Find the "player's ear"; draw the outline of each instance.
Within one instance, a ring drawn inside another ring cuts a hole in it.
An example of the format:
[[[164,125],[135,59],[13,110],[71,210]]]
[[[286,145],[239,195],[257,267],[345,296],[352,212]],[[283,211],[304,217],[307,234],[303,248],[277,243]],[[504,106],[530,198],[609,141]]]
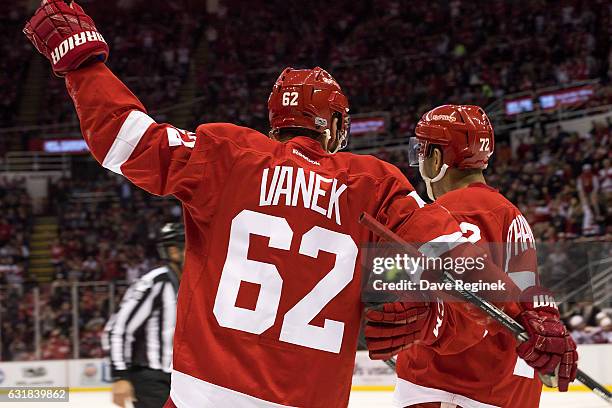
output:
[[[442,151],[438,147],[434,147],[432,153],[432,166],[434,171],[433,174],[438,174],[440,171],[443,165],[443,156]]]
[[[332,117],[331,132],[332,140],[335,144],[338,138],[338,133],[339,119],[338,117],[334,115],[333,119]]]
[[[338,143],[338,124],[339,126],[338,117],[332,117],[331,125],[328,130],[327,130],[322,133],[327,140],[323,141],[323,146],[326,151],[331,152],[335,152]]]

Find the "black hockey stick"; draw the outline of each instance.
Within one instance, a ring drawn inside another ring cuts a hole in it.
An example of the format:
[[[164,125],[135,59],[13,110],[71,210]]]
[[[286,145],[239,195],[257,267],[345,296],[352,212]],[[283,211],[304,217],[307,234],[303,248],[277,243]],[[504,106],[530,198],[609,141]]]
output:
[[[528,340],[528,336],[523,326],[500,309],[486,300],[467,290],[458,290],[459,286],[454,284],[456,279],[448,272],[444,272],[443,281],[452,283],[456,293],[466,300],[474,305],[505,327],[520,341],[524,341]],[[359,221],[375,234],[386,241],[399,244],[410,252],[417,250],[367,213],[362,213]],[[612,404],[612,393],[603,386],[578,368],[576,379],[609,404]],[[391,366],[389,360],[384,362]],[[393,367],[395,367],[395,361],[392,361]]]
[[[396,359],[393,357],[389,358],[391,359],[384,360],[382,361],[394,371],[396,370]],[[367,349],[367,343],[366,343],[364,338],[360,336],[358,342],[361,347],[363,347]]]

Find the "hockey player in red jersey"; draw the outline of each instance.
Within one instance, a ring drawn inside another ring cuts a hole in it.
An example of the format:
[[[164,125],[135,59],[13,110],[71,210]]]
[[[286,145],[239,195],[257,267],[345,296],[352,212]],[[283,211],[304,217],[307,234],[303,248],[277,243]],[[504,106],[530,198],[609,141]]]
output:
[[[398,169],[373,157],[336,152],[346,145],[349,130],[348,101],[337,82],[323,69],[283,70],[269,97],[270,137],[248,128],[225,123],[202,124],[193,132],[154,122],[138,99],[104,64],[109,49],[93,22],[76,3],[48,0],[39,8],[24,30],[37,49],[51,61],[54,72],[63,77],[78,114],[83,135],[96,161],[153,194],[175,196],[183,203],[186,240],[184,272],[179,291],[169,406],[188,407],[346,407],[348,400],[362,310],[358,244],[371,240],[371,234],[356,221],[364,210],[411,242],[425,242],[443,236],[460,240],[459,226],[446,210],[437,205],[425,205]],[[437,314],[430,311],[423,320],[428,326],[436,323]],[[450,333],[453,322],[449,316],[444,323]]]
[[[559,390],[564,391],[576,375],[576,347],[560,319],[555,305],[534,306],[529,300],[535,294],[547,293],[538,286],[534,237],[526,220],[517,208],[497,191],[486,184],[483,172],[494,149],[494,131],[484,111],[476,106],[443,105],[426,113],[418,123],[410,147],[414,160],[425,182],[430,199],[448,209],[457,220],[469,240],[475,243],[491,243],[490,252],[494,260],[524,292],[522,308],[519,319],[531,336],[531,340],[516,347],[516,341],[512,335],[496,324],[483,325],[468,321],[460,337],[461,346],[452,352],[441,352],[429,344],[412,344],[412,338],[405,342],[405,350],[399,354],[397,364],[398,380],[393,398],[399,407],[443,408],[534,408],[538,407],[542,385],[533,367],[543,373],[551,373],[558,364]],[[376,338],[368,338],[369,347],[377,351],[379,343],[385,341],[380,324],[380,314],[375,311],[366,315],[376,332]]]

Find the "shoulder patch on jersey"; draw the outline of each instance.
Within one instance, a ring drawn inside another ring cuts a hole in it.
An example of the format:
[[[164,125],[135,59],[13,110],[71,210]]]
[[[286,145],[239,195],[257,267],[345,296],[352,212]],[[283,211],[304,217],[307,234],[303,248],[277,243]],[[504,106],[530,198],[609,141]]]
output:
[[[168,141],[170,147],[178,146],[182,145],[189,148],[193,148],[195,146],[196,138],[196,133],[187,131],[170,126],[166,127]]]

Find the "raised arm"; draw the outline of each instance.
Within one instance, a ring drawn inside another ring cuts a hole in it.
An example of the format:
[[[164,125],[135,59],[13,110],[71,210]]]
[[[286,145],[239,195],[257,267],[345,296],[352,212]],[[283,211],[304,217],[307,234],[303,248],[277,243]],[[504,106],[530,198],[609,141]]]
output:
[[[62,0],[44,0],[32,18],[26,25],[24,32],[40,53],[49,60],[56,75],[65,77],[67,87],[78,114],[83,135],[94,157],[106,168],[125,177],[148,192],[159,195],[173,194],[183,201],[189,201],[198,179],[199,172],[190,165],[194,163],[193,153],[196,142],[195,133],[183,131],[167,124],[158,124],[148,115],[143,105],[121,81],[104,65],[110,50],[90,17],[73,1],[69,6]]]
[[[66,86],[73,101],[79,117],[82,133],[93,155],[102,166],[116,173],[123,175],[135,184],[153,194],[160,195],[174,194],[183,201],[188,201],[192,191],[198,183],[201,172],[194,171],[195,161],[194,149],[196,142],[196,133],[183,131],[167,124],[158,124],[148,115],[143,105],[119,79],[103,63],[95,63],[86,67],[70,72],[66,76]]]

